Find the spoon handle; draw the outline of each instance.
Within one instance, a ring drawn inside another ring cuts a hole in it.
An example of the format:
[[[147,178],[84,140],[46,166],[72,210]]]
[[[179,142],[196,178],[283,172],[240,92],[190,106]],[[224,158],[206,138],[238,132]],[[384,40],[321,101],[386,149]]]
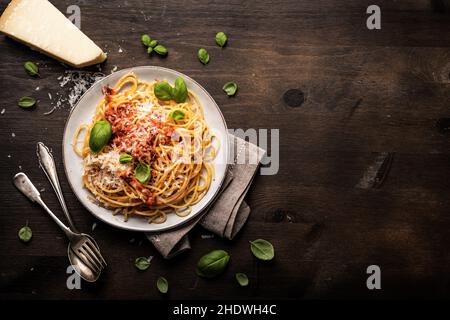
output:
[[[14,185],[29,199],[33,202],[38,203],[50,216],[64,232],[70,238],[73,233],[71,231],[46,205],[42,199],[39,192],[30,180],[24,173],[20,172],[14,176],[13,181]]]
[[[57,173],[54,159],[49,149],[41,142],[37,142],[37,154],[39,161],[40,165],[51,184],[53,189],[54,190],[62,208],[65,216],[68,222],[69,226],[72,231],[77,232],[73,222],[67,208],[60,185]]]

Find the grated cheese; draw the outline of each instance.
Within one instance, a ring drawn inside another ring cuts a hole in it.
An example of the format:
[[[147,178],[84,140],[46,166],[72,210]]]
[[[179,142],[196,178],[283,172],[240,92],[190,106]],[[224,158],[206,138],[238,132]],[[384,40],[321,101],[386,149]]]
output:
[[[123,180],[119,176],[120,173],[129,170],[130,166],[127,164],[121,164],[119,161],[120,155],[117,151],[113,150],[107,153],[95,154],[90,154],[84,158],[85,168],[85,175],[89,175],[99,183],[112,188],[116,188],[123,185]]]
[[[47,93],[51,101],[52,99],[52,107],[49,112],[43,113],[47,115],[50,114],[57,109],[60,109],[68,105],[71,109],[73,108],[84,93],[97,81],[101,80],[105,75],[100,72],[93,72],[73,70],[66,70],[63,75],[58,76],[57,79],[59,82],[59,86],[65,92],[56,92],[56,97],[53,101],[51,93]],[[39,87],[35,89],[38,90]]]

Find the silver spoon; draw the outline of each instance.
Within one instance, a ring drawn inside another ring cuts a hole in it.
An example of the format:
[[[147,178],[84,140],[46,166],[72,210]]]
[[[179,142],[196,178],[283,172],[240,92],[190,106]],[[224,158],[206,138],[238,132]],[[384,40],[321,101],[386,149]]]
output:
[[[84,279],[89,282],[95,282],[99,277],[102,270],[106,265],[97,248],[92,242],[90,237],[84,234],[72,232],[46,205],[42,199],[39,192],[26,175],[22,172],[15,175],[13,179],[14,185],[30,200],[39,204],[50,216],[57,224],[66,235],[70,241],[68,249],[68,254],[69,260],[75,271]]]

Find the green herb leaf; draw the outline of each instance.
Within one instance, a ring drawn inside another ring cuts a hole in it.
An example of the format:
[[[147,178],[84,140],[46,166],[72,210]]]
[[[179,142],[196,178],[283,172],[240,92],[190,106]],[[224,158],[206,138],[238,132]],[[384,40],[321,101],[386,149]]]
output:
[[[225,33],[223,32],[218,32],[215,37],[215,40],[218,46],[223,47],[226,45],[228,39]]]
[[[160,292],[164,294],[168,292],[169,286],[167,279],[161,276],[157,278],[157,287]]]
[[[147,49],[147,53],[150,54],[153,52],[153,48],[152,47],[148,47]]]
[[[133,159],[134,158],[130,155],[126,153],[124,153],[120,155],[119,160],[120,163],[123,164],[131,162]]]
[[[212,278],[222,273],[227,265],[230,259],[229,255],[226,251],[222,250],[215,250],[201,257],[197,264],[196,274],[200,276],[207,278]]]
[[[242,273],[236,273],[235,276],[238,283],[242,286],[247,286],[249,284],[249,280],[246,274]]]
[[[180,110],[175,110],[171,112],[170,111],[169,117],[170,117],[177,121],[183,120],[185,116],[184,112]]]
[[[236,92],[238,87],[236,83],[229,81],[231,82],[227,82],[223,87],[223,89],[227,94],[229,96],[234,96]]]
[[[151,41],[152,41],[150,36],[147,34],[143,34],[141,37],[141,43],[146,46],[148,47],[149,46]]]
[[[158,82],[154,87],[154,93],[156,97],[160,100],[165,101],[171,100],[172,98],[172,88],[169,84],[169,83],[165,81],[160,81],[162,82]]]
[[[18,102],[18,106],[19,106],[26,109],[33,107],[36,103],[37,102],[35,98],[26,96],[22,97],[21,97]]]
[[[111,124],[106,120],[101,120],[96,122],[91,130],[89,142],[89,146],[92,152],[96,153],[100,152],[103,148],[109,141],[112,135],[112,131]]]
[[[155,46],[154,49],[155,52],[162,56],[164,56],[168,54],[168,52],[167,48],[159,44]]]
[[[178,103],[184,103],[188,96],[188,92],[186,84],[182,77],[177,77],[175,81],[175,85],[171,93],[173,100]]]
[[[187,87],[185,82],[182,77],[178,77],[175,81],[175,85],[173,88],[168,82],[164,81],[158,82],[154,87],[154,92],[156,97],[160,100],[164,101],[173,100],[179,103],[184,103],[188,96],[188,92]]]
[[[206,49],[202,48],[201,47],[198,51],[198,58],[204,65],[208,64],[208,63],[210,59],[209,54]]]
[[[28,61],[24,63],[24,68],[29,75],[32,76],[39,76],[39,70],[37,65],[32,62]]]
[[[31,228],[26,225],[20,229],[18,233],[19,239],[23,242],[28,242],[31,240],[32,236],[32,232]]]
[[[251,246],[251,250],[254,256],[259,259],[264,261],[271,260],[274,258],[274,249],[272,244],[266,240],[262,239],[258,239],[250,242]]]
[[[143,184],[147,183],[151,176],[151,170],[149,165],[142,162],[141,162],[136,166],[135,173],[135,178],[142,184]]]
[[[139,257],[135,259],[135,264],[136,268],[142,271],[144,271],[148,269],[150,265],[151,259],[146,257]]]
[[[156,40],[151,40],[149,44],[150,45],[148,46],[153,48],[157,46],[158,45],[158,41]]]

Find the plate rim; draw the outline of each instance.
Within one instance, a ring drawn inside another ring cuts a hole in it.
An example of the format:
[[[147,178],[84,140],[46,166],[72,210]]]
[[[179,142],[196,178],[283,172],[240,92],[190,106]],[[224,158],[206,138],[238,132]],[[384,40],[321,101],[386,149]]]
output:
[[[157,233],[169,230],[174,230],[181,227],[191,220],[204,214],[205,212],[216,199],[221,190],[226,177],[226,175],[229,170],[229,152],[230,144],[227,124],[224,116],[216,101],[214,99],[205,88],[192,78],[183,73],[169,68],[157,66],[146,66],[144,65],[122,69],[108,75],[92,84],[83,94],[69,113],[66,120],[63,131],[62,143],[62,159],[65,175],[72,192],[77,199],[92,216],[109,225],[109,226],[123,230],[146,233]],[[117,225],[95,213],[85,205],[76,192],[74,186],[69,178],[65,156],[65,143],[68,124],[75,110],[79,105],[83,98],[101,82],[108,78],[112,77],[116,73],[121,72],[125,73],[130,72],[137,69],[144,69],[161,70],[175,74],[187,78],[198,86],[215,105],[220,116],[226,132],[224,145],[226,146],[225,155],[226,159],[225,172],[219,184],[217,189],[209,201],[204,204],[203,208],[199,210],[196,214],[189,215],[177,224],[172,226],[168,226],[155,230],[143,230],[121,225]]]

